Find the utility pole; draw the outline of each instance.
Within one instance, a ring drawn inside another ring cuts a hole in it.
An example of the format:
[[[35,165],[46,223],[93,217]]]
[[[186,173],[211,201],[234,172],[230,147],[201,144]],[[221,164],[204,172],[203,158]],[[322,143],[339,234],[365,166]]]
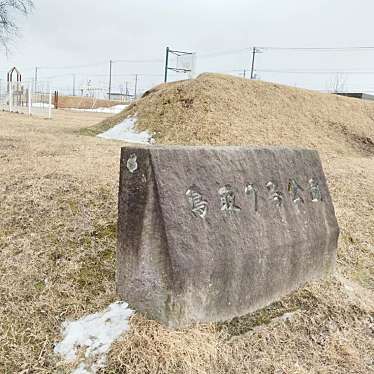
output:
[[[246,78],[246,69],[244,69],[243,72],[243,78]]]
[[[113,62],[114,61],[110,60],[109,78],[109,86],[108,97],[110,101],[111,99],[111,94],[112,78],[112,66]]]
[[[73,96],[75,96],[75,90],[76,80],[76,76],[77,75],[73,74]]]
[[[137,88],[138,78],[138,74],[135,74],[135,79],[134,94],[134,100],[136,99],[137,95]]]
[[[128,101],[128,83],[129,82],[125,81],[125,93],[126,101]]]
[[[37,89],[38,72],[38,67],[35,67],[35,71],[34,82],[34,93],[36,93]]]
[[[255,61],[255,56],[257,51],[255,46],[254,48],[253,46],[252,53],[252,59],[251,72],[250,79],[254,79],[254,73]]]
[[[166,50],[165,68],[164,77],[164,81],[166,84],[167,80],[168,70],[168,65],[169,51],[169,47],[167,47]]]

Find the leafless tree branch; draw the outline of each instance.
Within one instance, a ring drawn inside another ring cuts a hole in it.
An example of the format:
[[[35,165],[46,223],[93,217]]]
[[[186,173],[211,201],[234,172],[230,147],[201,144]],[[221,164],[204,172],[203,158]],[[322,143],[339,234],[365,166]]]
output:
[[[8,51],[8,47],[11,40],[12,40],[17,36],[18,32],[18,28],[15,22],[15,14],[18,13],[25,15],[29,14],[33,8],[33,0],[0,0],[0,42],[6,51]]]

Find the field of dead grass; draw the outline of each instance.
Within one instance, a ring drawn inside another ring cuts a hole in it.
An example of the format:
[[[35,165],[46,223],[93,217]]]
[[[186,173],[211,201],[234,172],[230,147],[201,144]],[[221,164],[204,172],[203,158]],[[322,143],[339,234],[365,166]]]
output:
[[[77,135],[77,131],[108,117],[103,114],[56,111],[53,120],[49,121],[8,113],[0,113],[0,209],[0,373],[69,373],[69,369],[53,353],[54,343],[59,340],[61,323],[104,308],[116,299],[114,283],[119,155],[122,143],[86,136]],[[260,311],[225,323],[202,325],[179,331],[172,331],[138,313],[132,318],[130,332],[111,349],[107,368],[100,373],[153,374],[187,373],[192,374],[215,373],[270,373],[274,374],[347,373],[366,374],[374,371],[374,154],[369,144],[359,141],[352,135],[333,136],[328,132],[323,142],[314,130],[314,135],[304,131],[301,145],[312,144],[320,151],[341,230],[339,244],[337,273],[327,281],[313,283]],[[207,142],[241,144],[246,142],[256,144],[294,143],[296,138],[288,141],[285,129],[253,131],[248,127],[250,138],[245,139],[228,129],[227,137],[206,137]],[[357,130],[342,120],[350,134],[355,131],[363,139],[372,135],[374,122],[357,123]],[[200,132],[195,128],[188,137],[175,130],[179,137],[172,142],[201,143]]]
[[[62,109],[67,108],[88,109],[101,108],[105,107],[106,108],[125,103],[119,101],[99,99],[89,97],[75,96],[58,96],[58,108]]]
[[[214,145],[233,144],[285,145],[318,149],[333,155],[352,155],[374,146],[374,102],[366,101],[285,86],[266,82],[249,80],[226,75],[205,73],[193,80],[160,85],[147,92],[138,100],[116,116],[107,119],[84,131],[94,134],[107,129],[130,115],[136,115],[138,129],[154,133],[156,142],[167,144],[210,144]]]

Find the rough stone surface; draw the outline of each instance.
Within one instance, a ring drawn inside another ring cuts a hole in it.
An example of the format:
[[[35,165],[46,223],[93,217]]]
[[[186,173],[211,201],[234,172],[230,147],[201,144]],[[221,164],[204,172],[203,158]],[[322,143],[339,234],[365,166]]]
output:
[[[310,280],[322,278],[334,269],[339,231],[332,203],[318,153],[312,150],[280,148],[225,147],[140,146],[122,148],[120,175],[117,272],[117,286],[119,294],[134,308],[172,327],[181,327],[196,322],[225,320],[248,313],[271,303]]]

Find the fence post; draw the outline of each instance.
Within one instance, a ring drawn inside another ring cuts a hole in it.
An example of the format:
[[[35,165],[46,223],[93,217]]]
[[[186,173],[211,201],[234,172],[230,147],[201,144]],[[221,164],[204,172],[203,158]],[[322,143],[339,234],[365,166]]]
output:
[[[49,94],[49,103],[48,114],[48,118],[51,119],[52,109],[52,91],[50,87]]]
[[[13,91],[12,82],[10,82],[9,87],[9,111],[12,112],[13,108]]]
[[[54,91],[54,108],[57,109],[58,109],[58,91]]]

